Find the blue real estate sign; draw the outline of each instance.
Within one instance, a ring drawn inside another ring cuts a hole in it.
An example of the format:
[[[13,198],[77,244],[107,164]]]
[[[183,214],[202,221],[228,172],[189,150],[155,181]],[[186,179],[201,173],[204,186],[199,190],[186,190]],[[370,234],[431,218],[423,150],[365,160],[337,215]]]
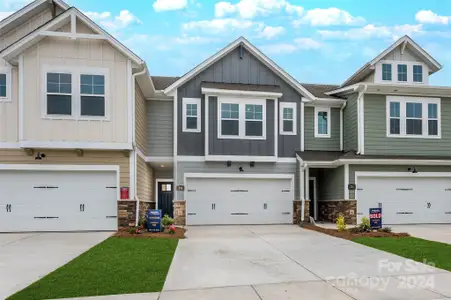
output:
[[[150,209],[148,210],[147,219],[147,225],[148,231],[153,232],[159,232],[161,231],[161,227],[162,211],[160,210],[154,210]]]
[[[369,212],[370,225],[372,229],[378,229],[382,228],[382,208],[371,208],[370,207]]]

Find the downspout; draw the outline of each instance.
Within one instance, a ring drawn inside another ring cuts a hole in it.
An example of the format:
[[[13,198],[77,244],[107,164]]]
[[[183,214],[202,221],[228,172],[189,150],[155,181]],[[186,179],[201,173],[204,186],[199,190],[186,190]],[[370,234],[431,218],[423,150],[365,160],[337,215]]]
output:
[[[365,84],[358,86],[359,93],[358,94],[357,102],[358,126],[357,125],[358,133],[358,149],[357,154],[361,154],[363,146],[362,143],[363,127],[363,118],[362,120],[363,109],[362,105],[361,105],[364,93],[367,91],[367,87],[369,87]]]
[[[135,165],[133,177],[135,178],[134,183],[134,187],[136,203],[135,221],[135,225],[138,226],[139,220],[139,206],[140,202],[137,193],[137,157],[135,141],[136,141],[136,91],[135,87],[136,83],[136,77],[149,73],[147,67],[145,63],[142,63],[143,70],[136,73],[132,75],[132,105],[133,115],[132,126],[133,130],[132,139],[132,151],[131,155],[135,156],[134,157],[134,161]]]

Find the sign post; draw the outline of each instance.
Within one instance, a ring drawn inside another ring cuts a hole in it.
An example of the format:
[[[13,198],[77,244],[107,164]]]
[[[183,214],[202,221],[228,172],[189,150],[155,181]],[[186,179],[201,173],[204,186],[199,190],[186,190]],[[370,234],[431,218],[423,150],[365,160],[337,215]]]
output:
[[[381,229],[382,227],[382,208],[371,208],[370,207],[369,212],[370,225],[372,229]]]
[[[161,230],[161,223],[162,215],[161,217],[162,211],[160,210],[156,210],[150,209],[148,210],[147,219],[147,227],[149,232],[160,232]]]

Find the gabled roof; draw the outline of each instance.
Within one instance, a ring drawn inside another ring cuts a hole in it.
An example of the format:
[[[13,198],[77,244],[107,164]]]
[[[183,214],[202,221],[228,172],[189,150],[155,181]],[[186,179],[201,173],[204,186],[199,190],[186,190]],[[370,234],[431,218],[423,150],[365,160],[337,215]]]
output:
[[[164,90],[164,93],[167,94],[179,87],[213,64],[241,45],[242,45],[253,55],[280,77],[296,90],[307,98],[314,99],[315,97],[295,79],[265,55],[247,40],[243,37],[241,37],[236,40],[204,61],[200,64],[184,75]]]
[[[102,37],[123,54],[132,60],[136,65],[145,65],[144,61],[138,56],[103,29],[77,9],[75,7],[71,7],[56,17],[36,29],[17,41],[0,51],[0,56],[7,60],[15,57],[26,49],[35,44],[47,36],[42,34],[42,33],[49,30],[53,30],[59,28],[71,20],[71,16],[74,16],[87,26],[91,28],[95,33]]]
[[[180,77],[176,77],[158,76],[152,76],[152,79],[156,90],[163,90],[165,89],[172,84],[177,81]]]
[[[439,63],[428,53],[409,37],[410,36],[405,35],[394,43],[389,47],[383,51],[377,56],[372,60],[367,63],[363,66],[344,82],[340,87],[347,86],[358,82],[365,78],[373,69],[375,64],[382,59],[388,54],[398,47],[402,45],[403,49],[407,46],[426,63],[429,67],[431,74],[436,72],[442,68],[442,65]]]
[[[305,88],[312,94],[316,97],[318,98],[327,99],[342,99],[336,96],[325,94],[336,89],[340,86],[336,85],[322,84],[313,84],[301,83],[301,85]]]
[[[54,4],[60,7],[63,11],[68,9],[71,7],[63,1],[59,0],[35,0],[7,17],[0,21],[0,31],[6,27],[13,22],[22,18],[26,18],[31,15],[35,15],[35,11],[41,11],[51,4]]]

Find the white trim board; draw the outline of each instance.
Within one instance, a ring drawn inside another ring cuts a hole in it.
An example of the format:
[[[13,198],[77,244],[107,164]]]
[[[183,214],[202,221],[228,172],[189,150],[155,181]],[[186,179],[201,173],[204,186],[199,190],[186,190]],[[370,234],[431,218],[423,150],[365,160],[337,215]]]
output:
[[[295,79],[276,64],[259,50],[243,37],[239,37],[239,38],[210,57],[198,65],[187,73],[182,77],[165,89],[164,92],[166,94],[170,93],[179,87],[210,66],[214,63],[222,58],[232,51],[237,47],[241,45],[246,48],[246,49],[274,72],[280,76],[291,86],[301,94],[306,96],[311,99],[316,98]]]
[[[238,178],[247,179],[287,179],[294,180],[295,176],[296,175],[290,174],[251,174],[219,173],[185,173],[184,175],[185,179],[188,178],[227,178],[234,179]]]
[[[80,142],[58,141],[47,141],[49,142],[41,141],[19,141],[19,148],[29,148],[52,149],[88,149],[97,150],[95,149],[104,150],[132,150],[132,143],[115,143],[93,142]]]
[[[269,98],[279,98],[283,96],[283,94],[282,93],[270,92],[252,91],[234,90],[218,89],[210,88],[202,88],[202,94],[207,94],[215,96],[220,95],[238,96],[249,97],[257,97],[266,99]]]

